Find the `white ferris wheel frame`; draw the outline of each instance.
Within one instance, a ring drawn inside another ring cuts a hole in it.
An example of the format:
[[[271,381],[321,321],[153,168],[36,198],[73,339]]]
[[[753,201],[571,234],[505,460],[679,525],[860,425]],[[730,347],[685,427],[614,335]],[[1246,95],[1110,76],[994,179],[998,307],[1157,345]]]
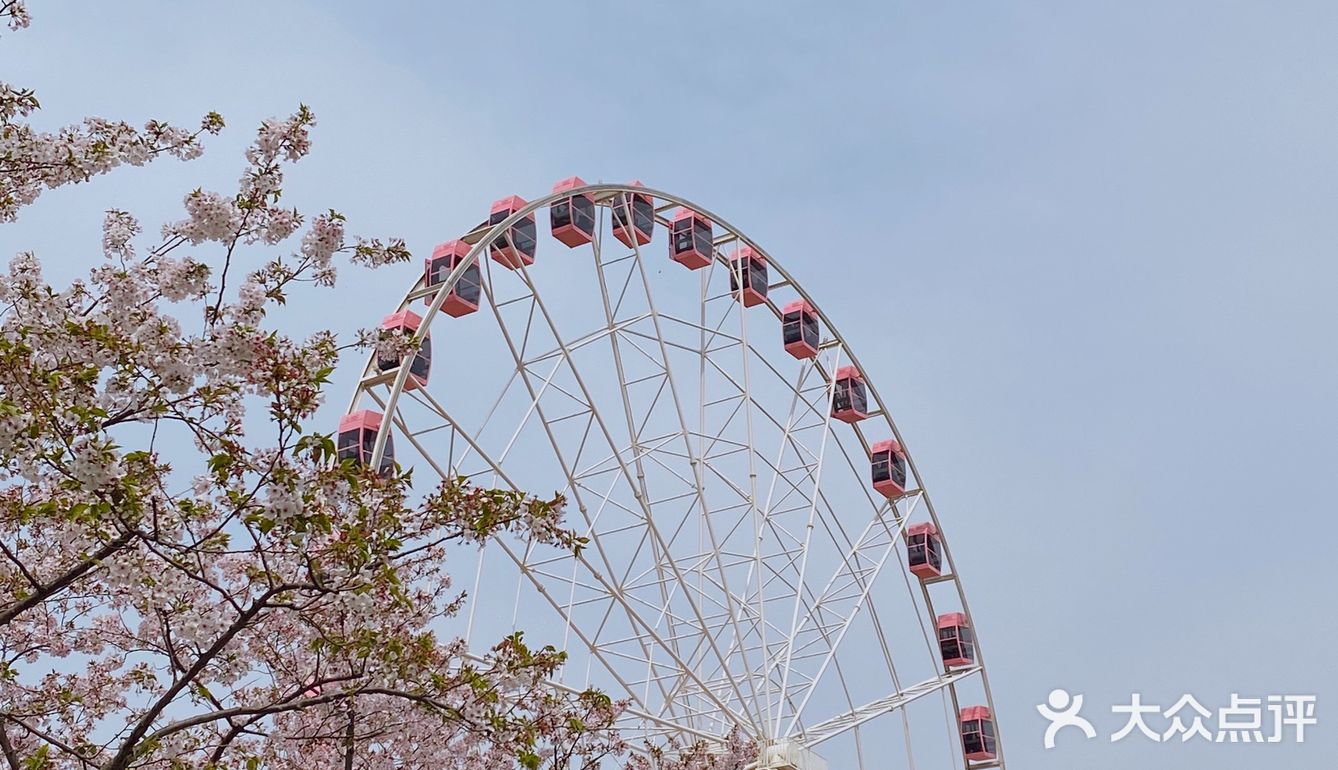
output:
[[[677,208],[688,209],[705,217],[723,232],[713,232],[711,260],[729,265],[729,257],[722,247],[732,244],[750,247],[763,258],[771,272],[765,306],[779,319],[782,313],[769,290],[786,287],[811,305],[828,333],[820,345],[821,350],[838,349],[841,359],[863,375],[870,404],[867,421],[879,421],[896,440],[905,454],[909,481],[913,479],[916,486],[895,502],[909,504],[904,513],[891,506],[896,523],[894,539],[900,541],[911,513],[920,507],[941,536],[940,550],[945,572],[939,576],[920,580],[921,597],[931,619],[936,617],[930,585],[952,582],[961,610],[974,633],[975,626],[948,540],[910,451],[869,374],[840,334],[829,315],[822,313],[817,303],[771,254],[720,216],[684,198],[653,188],[615,183],[599,183],[553,192],[529,202],[495,225],[482,224],[460,238],[471,247],[444,282],[428,287],[421,274],[402,298],[399,309],[407,309],[412,302],[431,298],[414,338],[417,343],[429,335],[431,326],[451,290],[472,264],[483,266],[490,245],[507,236],[512,226],[556,201],[587,195],[599,206],[612,209],[615,201],[630,201],[632,195],[647,195],[653,202],[655,223],[667,227],[671,224],[665,215]],[[997,759],[975,763],[957,756],[967,770],[1005,769],[1004,752],[983,652],[979,637],[974,636],[975,664],[964,668],[944,669],[942,675],[916,684],[902,686],[887,696],[852,707],[847,711],[796,732],[794,728],[802,710],[802,703],[786,728],[782,728],[778,708],[777,719],[767,727],[767,734],[752,736],[764,743],[775,742],[795,743],[807,749],[853,729],[858,737],[859,727],[874,719],[899,710],[921,697],[942,691],[951,699],[954,732],[960,707],[956,684],[970,677],[978,677],[987,707],[994,716]],[[411,367],[401,366],[386,372],[378,371],[376,351],[372,351],[367,358],[363,373],[355,388],[345,413],[355,412],[364,396],[371,397],[386,416],[378,430],[369,467],[379,468],[393,424],[413,442],[412,434],[399,416],[397,405],[409,379]],[[686,734],[718,742],[721,736],[696,732],[657,715],[638,711],[633,707],[629,712],[637,718],[669,727]],[[474,451],[491,463],[493,472],[514,489],[519,489],[498,463],[490,459],[482,448],[470,442]],[[871,444],[860,422],[849,425],[868,456]],[[421,446],[413,443],[444,480],[455,475],[438,466]],[[830,387],[834,382],[833,372],[824,371],[821,362],[815,358],[811,364]],[[885,561],[897,552],[895,547],[887,546],[873,571],[875,577]],[[529,285],[536,302],[542,302],[522,266],[518,271]],[[423,394],[436,410],[451,421],[444,409],[429,395]],[[593,245],[598,263],[601,236],[597,227]],[[765,685],[770,685],[770,673],[774,666],[765,662]],[[389,391],[383,395],[372,393],[374,386],[385,386]],[[687,662],[676,660],[677,664],[693,677]],[[553,681],[554,687],[575,692],[574,688]],[[640,246],[632,245],[637,262],[641,262]],[[666,375],[672,388],[672,374],[665,360]],[[484,282],[483,291],[491,302],[490,287]],[[518,369],[524,365],[513,347]],[[756,505],[756,482],[754,478],[754,509]],[[575,481],[568,470],[568,481],[574,485]],[[758,728],[739,722],[739,727]],[[872,583],[869,579],[862,601]],[[817,461],[819,470],[823,459],[820,455]],[[697,478],[699,496],[702,480]],[[748,387],[745,368],[744,390]],[[870,534],[866,528],[861,540]],[[591,412],[598,413],[591,403]]]

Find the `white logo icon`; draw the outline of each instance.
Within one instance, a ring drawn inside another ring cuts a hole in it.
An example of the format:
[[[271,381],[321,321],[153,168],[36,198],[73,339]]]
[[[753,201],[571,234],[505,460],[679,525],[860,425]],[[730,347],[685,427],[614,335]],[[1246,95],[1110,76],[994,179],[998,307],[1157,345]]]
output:
[[[1083,704],[1083,695],[1072,695],[1064,689],[1055,689],[1048,695],[1048,705],[1042,704],[1036,707],[1039,713],[1052,723],[1047,727],[1044,737],[1044,747],[1052,750],[1055,746],[1055,737],[1060,730],[1066,727],[1079,728],[1089,740],[1096,737],[1096,730],[1090,722],[1079,715]]]

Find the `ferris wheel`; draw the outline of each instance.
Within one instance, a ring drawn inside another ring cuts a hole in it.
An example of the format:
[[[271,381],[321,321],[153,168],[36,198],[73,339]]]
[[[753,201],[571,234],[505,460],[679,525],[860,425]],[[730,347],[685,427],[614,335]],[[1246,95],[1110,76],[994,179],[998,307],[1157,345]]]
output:
[[[566,495],[568,525],[590,541],[578,555],[501,535],[460,555],[453,572],[470,598],[460,633],[467,642],[489,643],[519,627],[530,641],[567,650],[569,660],[551,686],[576,693],[593,686],[628,704],[619,729],[632,745],[724,746],[732,733],[758,742],[757,770],[849,768],[1004,768],[1004,758],[981,650],[947,539],[910,454],[873,382],[826,314],[769,252],[717,215],[678,196],[632,184],[588,184],[573,176],[532,202],[513,196],[496,201],[486,222],[438,246],[383,327],[414,335],[418,351],[401,359],[370,356],[338,431],[339,455],[389,473],[395,465],[482,486]]]

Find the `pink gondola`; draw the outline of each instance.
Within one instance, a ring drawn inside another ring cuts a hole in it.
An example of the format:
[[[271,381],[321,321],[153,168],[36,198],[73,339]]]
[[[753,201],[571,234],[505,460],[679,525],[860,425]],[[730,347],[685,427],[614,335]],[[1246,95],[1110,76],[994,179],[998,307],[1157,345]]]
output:
[[[340,421],[336,444],[337,458],[341,461],[350,460],[360,466],[367,467],[371,462],[377,435],[383,420],[383,414],[372,410],[362,410],[343,416]],[[387,435],[385,446],[378,473],[384,476],[390,474],[394,467],[394,458],[393,435]]]
[[[410,390],[426,386],[431,369],[431,342],[430,335],[424,337],[417,351],[410,362],[410,372],[405,382],[405,388]],[[421,326],[422,318],[412,311],[406,309],[384,317],[381,326],[382,331],[398,331],[406,336],[413,336]],[[401,366],[403,360],[393,355],[377,355],[377,367],[381,372],[391,371]]]
[[[820,338],[818,315],[812,306],[805,300],[796,300],[785,305],[782,312],[782,331],[785,350],[797,359],[813,358],[817,355]]]
[[[490,244],[490,256],[497,262],[511,269],[516,269],[533,264],[535,257],[537,243],[535,219],[533,211],[513,225],[509,230]],[[492,204],[488,225],[497,225],[525,206],[527,201],[515,195],[498,200]]]
[[[867,390],[863,376],[855,367],[847,366],[839,369],[836,373],[831,415],[836,419],[851,423],[868,418]]]
[[[569,247],[575,247],[590,243],[593,239],[596,226],[595,205],[593,198],[587,194],[580,194],[554,201],[550,206],[550,224],[553,237]],[[553,188],[553,192],[561,192],[586,186],[585,181],[575,175],[557,183]]]
[[[973,665],[975,661],[975,649],[973,636],[965,614],[958,612],[943,614],[937,618],[938,637],[942,658],[946,668],[955,668]]]
[[[671,224],[670,253],[672,259],[691,269],[697,269],[709,266],[712,260],[713,250],[712,223],[704,216],[687,208],[680,208],[675,214]]]
[[[768,274],[765,258],[754,249],[748,246],[741,246],[731,255],[730,266],[731,292],[736,299],[740,299],[745,307],[749,307],[764,303],[766,299],[768,284]]]
[[[481,293],[481,271],[476,259],[469,265],[443,301],[440,309],[453,317],[460,317],[478,310]],[[425,260],[425,282],[428,287],[444,284],[451,273],[469,253],[471,246],[462,240],[453,240],[437,245],[433,250],[431,257]],[[424,297],[425,304],[431,304],[433,296]]]
[[[996,738],[994,724],[990,709],[984,706],[972,706],[960,710],[960,727],[965,758],[969,761],[985,761],[997,759]]]
[[[889,499],[893,499],[902,496],[905,492],[907,481],[907,468],[906,455],[896,440],[886,440],[874,443],[871,447],[871,471],[873,488]]]
[[[942,573],[942,539],[933,523],[926,522],[912,525],[906,530],[907,560],[910,571],[922,580],[939,577]]]
[[[613,235],[628,248],[649,243],[652,238],[655,221],[653,202],[650,195],[642,193],[631,193],[629,206],[627,193],[618,193],[612,199],[610,204],[613,214]],[[634,180],[628,186],[645,187],[639,180]]]

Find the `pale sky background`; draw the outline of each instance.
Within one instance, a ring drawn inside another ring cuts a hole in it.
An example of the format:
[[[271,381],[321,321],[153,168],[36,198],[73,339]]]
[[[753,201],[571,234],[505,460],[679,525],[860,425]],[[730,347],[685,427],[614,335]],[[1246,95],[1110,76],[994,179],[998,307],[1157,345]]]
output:
[[[1218,2],[876,2],[827,6],[801,3],[304,3],[34,2],[34,28],[0,36],[4,80],[37,88],[50,128],[85,115],[191,123],[216,108],[231,128],[195,163],[164,162],[49,194],[0,233],[0,252],[35,249],[55,276],[71,276],[98,258],[101,210],[124,206],[151,224],[177,217],[182,193],[197,186],[228,190],[241,168],[239,153],[259,120],[309,103],[318,115],[314,155],[292,174],[285,193],[301,207],[339,207],[357,233],[403,235],[418,253],[482,220],[491,200],[514,192],[533,198],[567,175],[614,181],[636,177],[719,211],[776,254],[828,311],[889,399],[948,528],[988,658],[1010,762],[1015,768],[1280,768],[1331,760],[1338,748],[1335,589],[1338,577],[1333,481],[1338,463],[1338,360],[1333,347],[1338,318],[1338,4]],[[1318,693],[1320,723],[1304,746],[1156,745],[1136,737],[1113,745],[1105,738],[1124,723],[1108,711],[1135,691],[1164,707],[1188,692],[1215,708],[1232,694]],[[347,274],[337,300],[298,308],[305,322],[348,330],[368,324],[403,291],[407,274]],[[1054,686],[1084,693],[1102,738],[1085,744],[1072,733],[1046,753],[1036,706]],[[349,370],[332,393],[333,420],[352,380]]]

